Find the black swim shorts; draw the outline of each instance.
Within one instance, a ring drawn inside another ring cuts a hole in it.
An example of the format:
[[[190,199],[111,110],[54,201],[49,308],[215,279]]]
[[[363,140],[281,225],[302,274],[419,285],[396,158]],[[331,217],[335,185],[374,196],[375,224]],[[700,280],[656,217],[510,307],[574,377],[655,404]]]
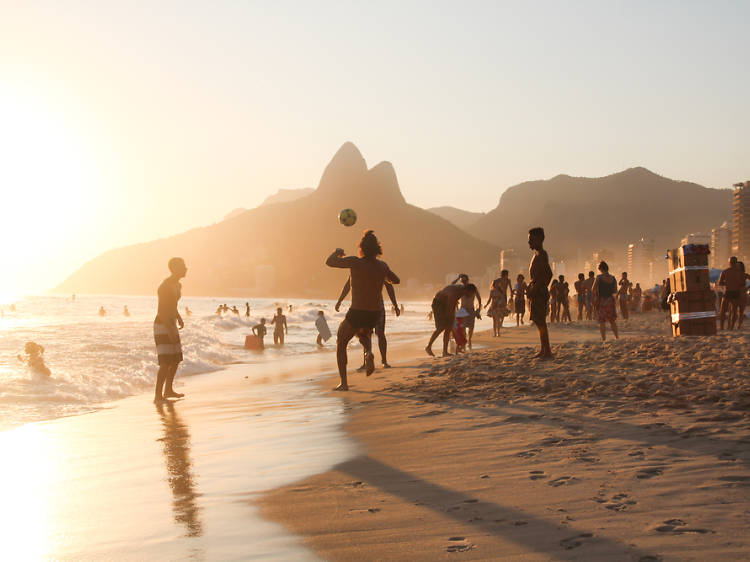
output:
[[[356,331],[363,330],[371,330],[375,328],[378,323],[379,318],[381,314],[380,310],[375,311],[365,310],[349,309],[345,318]]]
[[[539,326],[546,323],[546,318],[549,308],[549,300],[550,296],[547,287],[542,287],[537,289],[536,294],[532,295],[530,301],[530,320]]]
[[[451,329],[454,321],[454,315],[450,314],[445,303],[437,297],[435,297],[432,302],[433,317],[436,329]]]

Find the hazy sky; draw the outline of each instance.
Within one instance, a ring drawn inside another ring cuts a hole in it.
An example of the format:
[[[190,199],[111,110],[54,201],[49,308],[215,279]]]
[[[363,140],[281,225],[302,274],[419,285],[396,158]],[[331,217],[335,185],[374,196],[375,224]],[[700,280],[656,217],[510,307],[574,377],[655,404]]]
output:
[[[562,174],[600,176],[640,164],[666,176],[720,188],[750,177],[750,111],[749,2],[452,2],[196,2],[136,1],[45,2],[0,0],[0,264],[0,293],[40,291],[55,285],[84,261],[111,247],[152,239],[217,221],[236,206],[251,207],[281,187],[315,186],[326,163],[344,141],[355,142],[371,166],[384,159],[393,162],[407,201],[422,206],[452,205],[481,212],[494,208],[503,189],[525,180]]]

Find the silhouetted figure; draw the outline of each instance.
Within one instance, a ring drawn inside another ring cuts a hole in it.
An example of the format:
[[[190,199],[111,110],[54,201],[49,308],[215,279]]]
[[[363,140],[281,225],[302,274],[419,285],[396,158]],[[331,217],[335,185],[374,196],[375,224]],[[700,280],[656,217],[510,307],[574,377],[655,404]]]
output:
[[[371,332],[377,325],[381,313],[383,284],[387,281],[393,284],[401,283],[399,277],[389,269],[387,264],[378,258],[382,253],[382,248],[372,229],[363,234],[359,244],[360,257],[349,256],[345,258],[343,249],[338,248],[327,258],[326,265],[337,268],[350,269],[352,300],[351,307],[339,327],[337,335],[337,363],[341,382],[334,390],[348,391],[348,385],[346,369],[347,363],[347,345],[356,334],[365,349],[366,375],[371,375],[374,370],[374,358],[371,347]]]
[[[721,272],[718,282],[719,286],[724,287],[724,294],[722,300],[720,311],[720,329],[724,329],[727,311],[730,313],[729,330],[734,329],[734,320],[737,316],[737,312],[739,308],[742,292],[745,288],[745,274],[740,269],[738,265],[738,259],[733,255],[729,261],[729,267]]]
[[[245,311],[245,315],[246,317],[250,317],[250,307],[249,302],[246,302],[245,305],[246,309]]]
[[[448,285],[438,292],[433,299],[431,306],[435,327],[435,329],[431,335],[425,350],[429,356],[433,356],[432,347],[433,343],[442,332],[443,335],[443,344],[442,355],[443,357],[452,355],[448,352],[448,346],[455,319],[456,309],[459,299],[472,292],[476,291],[476,287],[472,284],[461,284]]]
[[[186,316],[190,317],[192,315],[192,311],[188,308],[190,307],[185,306],[185,312]]]
[[[461,297],[460,308],[466,311],[466,315],[460,314],[462,330],[464,334],[468,331],[467,341],[469,349],[472,349],[472,341],[476,318],[482,319],[480,313],[482,309],[481,298],[475,284],[474,290],[466,293]],[[466,274],[461,274],[453,283],[460,283],[465,285],[469,285],[469,276]],[[474,305],[475,298],[478,303],[476,308]],[[456,318],[460,318],[457,312]]]
[[[550,323],[559,322],[559,313],[558,288],[559,282],[557,279],[553,279],[549,288],[550,298],[549,317]]]
[[[183,356],[179,331],[185,326],[178,310],[178,303],[181,296],[181,288],[180,279],[184,278],[187,272],[187,268],[182,258],[176,257],[169,260],[168,267],[171,275],[162,282],[157,291],[158,299],[158,308],[153,327],[159,367],[156,381],[154,403],[163,402],[167,398],[182,398],[184,394],[174,392],[173,383],[179,364],[183,360]]]
[[[497,319],[496,331],[498,338],[505,318],[509,313],[508,300],[508,296],[512,291],[511,283],[508,270],[501,270],[501,276],[493,281],[490,287],[496,291],[491,309],[493,314],[493,328]]]
[[[557,296],[558,306],[558,313],[561,322],[571,322],[571,318],[569,308],[569,285],[567,281],[565,281],[564,275],[559,275],[558,282]]]
[[[631,293],[632,304],[631,306],[634,311],[639,313],[642,312],[642,297],[643,293],[639,283],[636,283],[634,288],[632,288]]]
[[[385,306],[381,290],[380,298],[381,312],[374,330],[378,340],[378,344],[382,363],[384,368],[391,368],[387,361],[387,339],[385,333],[386,317]],[[387,281],[384,284],[387,293],[392,304],[391,310],[399,317],[400,311],[392,284]],[[351,288],[351,282],[348,278],[337,301],[335,309],[338,313],[342,302],[348,294]],[[361,371],[366,370],[366,361],[363,361],[363,365],[356,370]]]
[[[616,322],[617,317],[614,296],[617,292],[618,288],[617,281],[615,277],[609,274],[609,268],[607,263],[603,261],[598,266],[600,273],[596,278],[593,289],[594,300],[597,312],[597,318],[599,322],[602,341],[606,340],[606,323],[609,322],[616,340],[618,337],[618,332]]]
[[[574,287],[576,292],[577,312],[578,311],[577,321],[581,322],[583,318],[584,311],[586,307],[586,300],[585,277],[583,273],[578,273],[578,280],[574,283]]]
[[[233,307],[232,305],[231,311],[234,315],[239,316],[240,314],[238,309],[235,304]]]
[[[593,287],[595,280],[595,275],[594,271],[589,271],[588,276],[583,285],[585,293],[584,292],[586,311],[586,320],[592,320],[593,318],[594,301],[593,294]]]
[[[18,359],[24,363],[34,372],[47,376],[51,376],[51,371],[45,364],[43,359],[44,347],[32,341],[28,341],[24,347],[25,357],[18,355]]]
[[[629,281],[627,272],[622,272],[622,276],[619,282],[619,289],[617,293],[619,306],[621,314],[624,320],[628,320],[629,318],[630,295],[632,287],[632,283]]]
[[[531,281],[527,289],[530,302],[530,320],[537,326],[540,337],[540,352],[535,356],[544,359],[551,359],[552,355],[546,319],[550,295],[548,286],[552,277],[552,273],[547,252],[542,248],[545,237],[543,228],[537,227],[529,230],[528,240],[529,246],[535,253],[530,264],[529,274]]]
[[[163,438],[159,440],[162,444],[166,467],[168,474],[167,480],[173,496],[172,508],[175,522],[185,526],[187,537],[197,537],[203,534],[202,524],[199,518],[200,510],[197,501],[199,495],[196,489],[190,456],[190,437],[187,425],[182,422],[176,411],[174,404],[169,401],[159,401],[156,406],[163,425]]]
[[[266,319],[261,317],[260,323],[253,326],[252,330],[253,334],[257,336],[259,341],[259,345],[262,350],[264,347],[264,338],[267,332],[266,323]]]
[[[276,313],[271,322],[274,326],[274,330],[273,337],[275,345],[284,345],[285,335],[288,335],[288,330],[286,316],[282,312],[282,308],[278,306]]]
[[[524,275],[520,274],[517,277],[517,281],[513,289],[512,295],[514,306],[514,311],[516,318],[517,326],[524,324],[523,320],[525,312],[525,303],[527,284],[526,284]]]
[[[126,317],[130,317],[131,315],[130,313],[127,305],[124,305],[123,311],[123,315]]]
[[[72,294],[71,301],[74,302],[76,301],[76,294]]]
[[[100,308],[98,312],[99,317],[103,317],[107,315],[106,309],[102,306],[100,306]]]

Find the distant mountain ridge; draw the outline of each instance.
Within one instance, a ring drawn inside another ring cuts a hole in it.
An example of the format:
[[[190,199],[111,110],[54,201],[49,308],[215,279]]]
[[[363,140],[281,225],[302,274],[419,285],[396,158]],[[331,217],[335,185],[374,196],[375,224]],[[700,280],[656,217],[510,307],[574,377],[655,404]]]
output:
[[[443,285],[447,273],[465,271],[473,276],[483,275],[488,267],[497,263],[498,248],[471,236],[444,219],[405,202],[393,165],[384,161],[369,169],[359,150],[351,143],[344,143],[326,167],[316,190],[300,199],[260,206],[237,214],[216,224],[155,241],[108,251],[81,267],[56,289],[62,292],[152,294],[160,281],[167,275],[166,261],[175,254],[184,257],[190,270],[185,281],[186,295],[308,296],[335,299],[346,279],[346,272],[326,267],[323,261],[337,247],[343,247],[349,255],[354,254],[363,229],[373,228],[383,244],[384,258],[407,286],[414,290],[423,285]],[[358,224],[352,228],[343,227],[337,220],[338,211],[349,206],[358,212]]]
[[[527,232],[530,227],[539,225],[545,228],[550,254],[558,259],[575,260],[578,255],[590,256],[593,251],[606,248],[624,259],[627,245],[643,237],[654,240],[657,254],[678,244],[682,236],[690,232],[708,232],[730,218],[732,191],[712,189],[689,182],[672,180],[656,174],[642,167],[635,167],[605,177],[591,178],[559,175],[551,179],[525,182],[509,188],[503,193],[497,207],[466,229],[474,236],[505,248],[527,249]]]
[[[458,227],[464,230],[468,230],[472,226],[477,223],[479,219],[485,216],[485,213],[473,212],[464,210],[450,206],[443,206],[441,207],[428,208],[427,210],[447,220]]]

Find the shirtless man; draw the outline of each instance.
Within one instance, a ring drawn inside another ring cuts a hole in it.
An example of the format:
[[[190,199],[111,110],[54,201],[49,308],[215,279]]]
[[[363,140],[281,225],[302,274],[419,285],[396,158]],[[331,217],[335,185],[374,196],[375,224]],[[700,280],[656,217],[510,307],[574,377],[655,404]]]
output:
[[[629,280],[627,272],[622,272],[622,276],[619,282],[618,296],[619,308],[624,320],[628,320],[629,316],[629,307],[630,295],[632,284]]]
[[[560,316],[560,322],[571,322],[571,318],[569,308],[569,283],[565,279],[564,275],[559,275],[558,281],[559,280],[557,293],[558,307],[558,313]]]
[[[577,320],[581,322],[583,318],[583,312],[585,308],[585,290],[584,286],[585,282],[585,277],[583,273],[578,273],[578,280],[574,284],[574,286],[576,293],[577,308],[578,312]]]
[[[548,286],[552,278],[552,273],[547,252],[542,248],[545,237],[543,228],[537,227],[529,230],[528,240],[529,246],[535,253],[530,264],[529,274],[531,281],[528,286],[527,291],[530,301],[530,320],[536,324],[539,331],[541,347],[536,357],[546,360],[553,358],[551,350],[547,325],[546,321],[547,309],[549,302],[549,293]]]
[[[726,315],[730,311],[730,315],[729,330],[734,329],[734,319],[737,315],[736,311],[738,310],[741,300],[741,293],[745,288],[745,275],[738,266],[738,261],[736,257],[732,256],[729,261],[729,267],[721,272],[718,282],[719,286],[723,286],[725,288],[720,310],[720,329],[724,330]]]
[[[382,253],[382,248],[373,231],[368,229],[363,235],[359,244],[360,257],[350,256],[344,257],[344,250],[338,248],[326,259],[326,266],[337,268],[350,269],[352,300],[351,306],[337,331],[337,362],[341,383],[333,390],[348,391],[348,385],[346,369],[347,363],[347,346],[352,337],[357,335],[365,350],[366,375],[371,375],[375,368],[371,345],[371,334],[378,322],[381,310],[383,284],[387,281],[393,284],[399,284],[400,280],[396,274],[391,271],[387,264],[378,258]]]
[[[586,311],[586,320],[593,320],[593,309],[594,305],[593,300],[593,286],[596,280],[594,271],[588,271],[588,278],[585,280],[583,285],[585,293],[584,292]]]
[[[168,398],[182,398],[184,394],[174,392],[173,383],[179,364],[183,359],[179,330],[185,326],[178,310],[178,303],[181,296],[181,288],[180,279],[185,277],[187,270],[184,260],[178,256],[169,260],[168,265],[171,275],[162,282],[157,291],[158,299],[158,310],[153,324],[154,338],[157,351],[159,368],[156,381],[154,402],[160,404]]]
[[[473,292],[465,294],[461,299],[460,307],[464,309],[469,315],[463,318],[463,326],[468,329],[468,334],[467,341],[469,349],[472,349],[472,338],[475,326],[475,319],[481,319],[481,308],[482,310],[481,298],[476,288]],[[465,285],[469,285],[469,277],[465,274],[461,274],[458,279],[453,283],[460,283]],[[475,298],[479,304],[477,308],[474,307]]]
[[[443,347],[442,356],[444,357],[452,355],[448,351],[448,345],[455,318],[456,309],[459,299],[471,293],[476,292],[476,286],[470,283],[465,284],[461,283],[446,286],[436,294],[432,302],[431,309],[433,313],[435,328],[425,349],[428,355],[433,356],[432,345],[442,331],[443,335]]]
[[[273,337],[275,346],[279,344],[284,345],[285,333],[288,335],[288,330],[286,318],[282,312],[282,308],[278,306],[276,314],[270,323],[274,325],[274,332]]]
[[[500,297],[498,301],[494,303],[493,307],[494,311],[500,309],[498,331],[498,336],[505,317],[505,311],[507,310],[508,296],[510,293],[512,296],[512,288],[508,270],[501,270],[501,276],[493,281],[491,287],[500,292]]]
[[[380,296],[381,312],[375,327],[375,332],[378,339],[378,344],[382,362],[384,368],[391,368],[387,361],[387,340],[385,334],[386,315],[385,311],[385,307],[381,291]],[[401,312],[397,302],[394,289],[392,284],[387,281],[384,284],[394,310],[396,316],[400,316]],[[337,302],[334,309],[338,312],[342,302],[351,290],[351,282],[349,278],[344,286]],[[366,370],[366,365],[364,362],[361,367],[357,369],[359,371]]]

